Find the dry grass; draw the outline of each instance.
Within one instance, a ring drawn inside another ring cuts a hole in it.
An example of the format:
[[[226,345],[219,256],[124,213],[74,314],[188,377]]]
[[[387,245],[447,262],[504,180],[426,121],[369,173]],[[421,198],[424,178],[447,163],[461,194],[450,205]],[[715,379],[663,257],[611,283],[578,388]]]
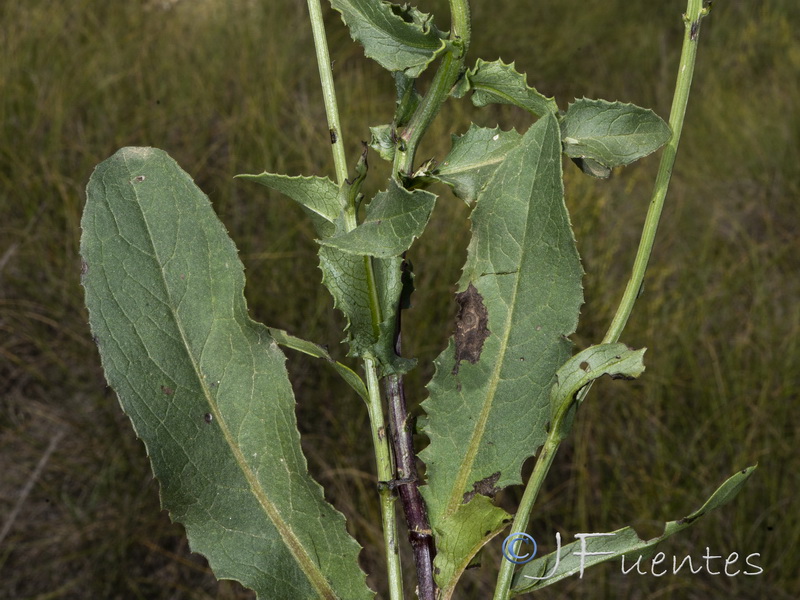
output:
[[[85,184],[94,165],[122,145],[154,145],[168,150],[207,192],[240,248],[248,273],[248,298],[254,317],[334,347],[341,323],[319,282],[312,231],[289,202],[230,179],[238,172],[330,173],[331,164],[304,3],[297,0],[158,3],[79,0],[63,5],[31,0],[0,5],[0,332],[0,598],[228,599],[253,597],[234,583],[216,583],[201,557],[190,554],[180,528],[159,511],[157,493],[144,453],[105,382],[89,335],[79,282],[78,238]],[[662,548],[670,555],[760,552],[765,573],[758,577],[622,577],[611,564],[543,591],[541,598],[792,598],[800,596],[798,477],[797,395],[800,388],[797,233],[800,222],[800,120],[797,115],[800,44],[793,24],[800,21],[800,6],[792,0],[719,2],[703,29],[697,80],[673,185],[646,288],[623,341],[648,348],[647,372],[637,383],[602,382],[586,404],[540,500],[534,530],[542,540],[636,523],[642,528],[684,515],[732,471],[758,461],[761,467],[735,502]],[[537,2],[519,14],[516,1],[474,2],[476,57],[514,59],[536,87],[564,101],[583,94],[635,102],[667,113],[681,31],[682,2]],[[298,357],[289,357],[305,446],[313,470],[365,549],[361,560],[380,588],[380,533],[364,410],[328,372]],[[582,348],[601,337],[627,275],[656,162],[650,158],[604,182],[589,181],[567,165],[569,202],[586,271],[586,304],[576,342]],[[426,234],[413,249],[418,291],[406,320],[405,349],[423,364],[407,383],[414,403],[421,401],[430,366],[449,332],[453,311],[450,282],[457,280],[468,235],[465,207],[445,192]],[[353,157],[369,126],[390,120],[393,99],[390,81],[351,44],[337,17],[328,21],[349,153]],[[524,117],[509,110],[476,111],[451,101],[436,123],[422,154],[441,156],[448,144],[447,131],[464,130],[470,117],[485,125],[526,126]],[[487,598],[499,556],[491,547],[483,570],[468,573],[463,598]],[[421,6],[443,15],[441,1]]]

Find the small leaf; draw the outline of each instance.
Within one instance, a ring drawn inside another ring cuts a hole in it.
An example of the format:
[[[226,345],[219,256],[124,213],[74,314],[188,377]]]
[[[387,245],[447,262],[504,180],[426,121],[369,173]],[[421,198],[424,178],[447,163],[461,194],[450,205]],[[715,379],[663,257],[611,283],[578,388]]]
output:
[[[284,194],[302,206],[311,217],[317,231],[323,238],[332,234],[334,229],[333,224],[340,214],[339,190],[335,183],[329,179],[320,177],[290,176],[264,172],[258,175],[243,174],[236,177],[246,180],[255,182]]]
[[[560,137],[556,117],[550,112],[531,127],[514,150],[510,151],[479,196],[472,214],[472,236],[457,298],[461,307],[454,337],[445,351],[435,360],[436,372],[428,386],[429,398],[422,404],[428,416],[424,431],[431,443],[420,453],[427,466],[428,483],[422,489],[439,546],[448,550],[437,553],[435,565],[440,571],[437,581],[446,599],[461,573],[454,570],[469,563],[473,552],[497,533],[496,524],[506,513],[488,503],[471,535],[448,528],[481,496],[490,496],[508,486],[521,483],[521,466],[546,439],[550,410],[550,392],[558,368],[570,357],[571,343],[565,338],[575,330],[582,297],[582,272],[563,196]]]
[[[269,332],[272,337],[278,344],[306,354],[313,357],[323,359],[334,368],[344,380],[349,385],[354,389],[365,402],[369,403],[368,393],[363,380],[351,369],[345,365],[334,360],[330,355],[326,349],[319,345],[288,334],[286,331],[274,328],[268,328]]]
[[[147,450],[155,476],[159,479],[162,503],[173,519],[185,526],[192,550],[205,555],[218,578],[238,580],[264,599],[373,598],[358,564],[359,545],[346,533],[344,517],[324,501],[322,488],[308,474],[296,422],[294,397],[285,368],[285,357],[265,327],[249,319],[244,297],[244,273],[234,245],[214,213],[207,197],[165,152],[150,148],[124,148],[96,168],[87,187],[87,202],[82,221],[81,255],[89,268],[83,279],[92,332],[96,336],[106,376]]]
[[[472,500],[443,521],[437,529],[449,532],[448,536],[437,536],[436,577],[438,581],[450,581],[455,583],[460,575],[468,568],[480,564],[476,557],[484,545],[505,528],[512,520],[511,516],[503,510],[494,505],[489,497],[477,493]],[[453,590],[451,586],[443,591],[442,597],[446,598],[448,592]]]
[[[407,77],[418,77],[446,46],[443,36],[432,23],[429,15],[407,5],[401,6],[386,2],[374,0],[331,0],[332,7],[341,13],[343,21],[349,27],[352,38],[361,43],[365,50],[366,56],[375,60],[388,71],[403,71]]]
[[[585,538],[564,546],[559,550],[525,564],[514,576],[511,590],[513,595],[532,592],[576,574],[582,574],[585,568],[607,561],[624,557],[629,565],[635,563],[635,557],[640,555],[647,556],[651,554],[655,546],[672,535],[688,527],[707,513],[723,506],[736,496],[746,481],[752,474],[757,466],[751,466],[737,473],[724,482],[712,495],[701,508],[682,519],[667,522],[663,534],[648,540],[641,540],[633,528],[627,527],[605,534]]]
[[[500,60],[489,62],[478,59],[474,68],[467,71],[461,81],[455,87],[452,94],[456,97],[461,97],[469,91],[473,91],[472,101],[475,106],[481,107],[491,103],[515,105],[537,116],[543,116],[549,113],[558,114],[558,107],[554,99],[546,97],[527,85],[526,76],[515,70],[515,63],[507,64]]]
[[[565,154],[572,158],[579,158],[588,163],[589,171],[579,164],[583,170],[594,176],[603,176],[595,174],[596,169],[592,163],[596,161],[601,167],[610,168],[629,164],[655,151],[666,143],[671,135],[669,126],[652,111],[630,104],[600,100],[592,100],[584,98],[571,103],[561,122],[562,138]]]
[[[452,186],[455,194],[468,204],[474,202],[481,189],[487,184],[495,170],[509,152],[518,146],[522,136],[514,130],[503,131],[498,128],[491,129],[478,127],[472,123],[469,130],[461,136],[453,136],[451,150],[441,163],[430,175]]]
[[[434,206],[436,198],[434,194],[421,190],[409,191],[401,187],[395,180],[391,178],[388,189],[377,194],[367,207],[364,221],[351,231],[338,233],[322,240],[321,244],[339,249],[347,253],[387,258],[398,256],[408,249],[416,238],[421,235],[428,221]]]
[[[563,419],[579,391],[589,383],[605,375],[615,378],[623,378],[632,379],[637,377],[644,371],[643,356],[647,349],[635,350],[629,349],[625,344],[615,343],[592,346],[575,355],[557,370],[556,381],[551,390],[550,398],[552,426],[559,428],[559,439],[563,440],[567,437],[571,424]]]

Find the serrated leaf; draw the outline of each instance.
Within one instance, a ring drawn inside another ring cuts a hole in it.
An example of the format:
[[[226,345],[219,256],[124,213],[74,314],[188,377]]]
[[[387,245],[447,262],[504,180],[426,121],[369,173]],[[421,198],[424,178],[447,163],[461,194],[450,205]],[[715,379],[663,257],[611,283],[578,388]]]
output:
[[[571,104],[561,122],[562,136],[565,154],[569,157],[598,162],[602,167],[611,168],[629,164],[657,150],[669,140],[671,133],[669,126],[651,110],[628,104],[583,98]]]
[[[356,357],[371,355],[379,361],[382,373],[403,373],[414,367],[415,361],[398,357],[394,351],[394,335],[396,312],[403,287],[400,257],[381,259],[351,254],[330,246],[319,246],[320,268],[323,274],[323,283],[334,297],[334,306],[345,315],[347,322],[348,343],[350,347],[349,355]],[[370,307],[371,298],[366,261],[371,261],[377,292],[377,299],[383,319],[380,323],[374,324]]]
[[[471,100],[475,106],[481,107],[491,103],[515,105],[537,116],[543,116],[550,113],[558,114],[558,107],[554,99],[546,97],[527,84],[526,75],[520,73],[515,70],[515,63],[506,64],[500,60],[488,62],[478,58],[475,66],[466,72],[464,76],[453,90],[454,97],[461,97],[469,91],[474,91]]]
[[[408,249],[416,238],[421,235],[429,219],[437,197],[429,192],[421,190],[410,191],[403,188],[392,178],[387,189],[378,193],[367,207],[364,221],[351,231],[341,232],[320,241],[321,244],[339,249],[347,253],[387,258],[398,256]]]
[[[479,495],[489,496],[510,485],[521,483],[520,468],[546,439],[546,426],[550,417],[549,393],[558,368],[570,357],[571,343],[565,338],[575,330],[582,297],[582,271],[563,196],[560,135],[555,115],[547,114],[529,129],[516,149],[511,151],[480,194],[471,218],[473,232],[457,298],[461,306],[455,334],[447,349],[435,360],[436,372],[428,387],[430,396],[422,405],[429,416],[424,431],[431,443],[420,455],[427,465],[428,483],[422,487],[434,531],[443,539],[455,534],[444,528]],[[476,528],[478,539],[463,538],[458,543],[442,542],[451,555],[437,556],[435,566],[464,565],[470,552],[497,532],[492,527]],[[436,582],[449,594],[460,573],[441,570]],[[489,504],[478,519],[490,525],[506,513]]]
[[[429,16],[408,5],[401,6],[376,0],[331,0],[332,7],[341,13],[343,20],[348,27],[352,37],[364,47],[366,56],[375,60],[388,71],[402,71],[409,77],[418,77],[425,69],[446,46],[443,37],[433,24]]]
[[[605,375],[615,378],[634,379],[644,371],[643,355],[647,349],[634,350],[621,343],[601,344],[589,347],[574,356],[558,369],[555,382],[550,392],[551,426],[557,429],[560,440],[566,439],[571,427],[571,420],[565,420],[564,417],[581,389],[593,381]]]
[[[243,174],[236,177],[254,182],[284,194],[302,206],[311,217],[317,231],[323,238],[334,233],[333,224],[340,215],[339,189],[334,182],[327,178],[320,177],[292,176],[264,172],[260,174]]]
[[[514,130],[502,131],[499,127],[491,129],[479,127],[471,123],[469,130],[461,136],[453,136],[451,150],[431,175],[437,179],[451,185],[455,194],[468,204],[474,202],[479,192],[488,182],[495,170],[509,152],[518,146],[522,136]]]
[[[556,551],[526,564],[513,577],[511,592],[515,595],[532,592],[576,574],[582,574],[585,569],[594,565],[611,560],[624,557],[629,565],[636,562],[636,555],[648,556],[657,544],[694,523],[705,514],[726,504],[736,496],[746,481],[752,474],[757,466],[751,466],[730,477],[718,488],[700,509],[681,519],[666,523],[663,534],[648,540],[641,540],[632,527],[626,527],[609,533],[595,534],[562,547]]]
[[[106,376],[145,446],[160,487],[162,503],[174,519],[185,526],[192,550],[205,555],[218,578],[238,580],[265,599],[372,598],[358,563],[359,546],[346,532],[343,516],[325,502],[321,486],[309,477],[296,423],[295,402],[284,364],[285,358],[264,326],[249,319],[245,302],[243,268],[233,244],[205,196],[165,152],[150,148],[124,148],[96,168],[87,189],[87,202],[82,221],[81,254],[85,264],[83,280],[92,331],[97,340]]]

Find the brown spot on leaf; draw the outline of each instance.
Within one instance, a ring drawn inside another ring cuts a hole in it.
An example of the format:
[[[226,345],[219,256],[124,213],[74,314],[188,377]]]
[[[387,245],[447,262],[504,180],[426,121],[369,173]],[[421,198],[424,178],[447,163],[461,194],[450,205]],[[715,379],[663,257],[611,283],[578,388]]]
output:
[[[173,389],[168,386],[162,385],[161,390],[165,395],[170,396],[174,394],[174,389]]]
[[[206,413],[204,416],[204,421],[208,424],[210,424],[211,423],[213,419],[213,415],[210,413]]]
[[[144,181],[145,181],[146,177],[143,175],[139,175],[135,177],[134,177],[132,181],[134,183],[140,183]]]
[[[83,260],[81,260],[81,267],[80,274],[82,278],[88,273],[89,268],[88,263],[87,263]]]
[[[467,504],[473,499],[476,494],[480,494],[492,498],[500,491],[500,488],[494,486],[499,479],[500,473],[499,471],[483,479],[473,483],[473,490],[465,493],[463,496],[462,504]]]
[[[452,371],[454,375],[458,373],[460,361],[466,360],[473,364],[477,363],[480,358],[484,343],[490,332],[488,328],[488,314],[481,295],[471,282],[466,290],[456,295],[456,300],[461,306],[456,320],[455,345],[455,353],[456,363]]]

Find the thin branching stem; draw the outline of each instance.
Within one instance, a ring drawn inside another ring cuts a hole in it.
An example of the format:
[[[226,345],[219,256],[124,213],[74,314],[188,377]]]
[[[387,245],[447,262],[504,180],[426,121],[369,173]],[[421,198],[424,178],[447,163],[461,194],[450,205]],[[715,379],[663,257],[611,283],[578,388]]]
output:
[[[611,343],[618,341],[631,313],[642,286],[648,262],[651,255],[673,168],[682,131],[695,65],[701,20],[709,13],[702,0],[688,0],[687,10],[684,15],[685,33],[676,84],[669,121],[673,134],[663,151],[653,192],[631,276],[620,304],[602,343]],[[511,529],[511,533],[526,532],[534,503],[544,480],[552,464],[560,443],[557,436],[561,426],[551,422],[549,435],[540,452],[533,472],[527,484]],[[515,564],[508,560],[503,560],[498,577],[494,600],[507,600],[510,596],[510,590]],[[579,401],[583,399],[591,386],[587,385],[580,393]]]

